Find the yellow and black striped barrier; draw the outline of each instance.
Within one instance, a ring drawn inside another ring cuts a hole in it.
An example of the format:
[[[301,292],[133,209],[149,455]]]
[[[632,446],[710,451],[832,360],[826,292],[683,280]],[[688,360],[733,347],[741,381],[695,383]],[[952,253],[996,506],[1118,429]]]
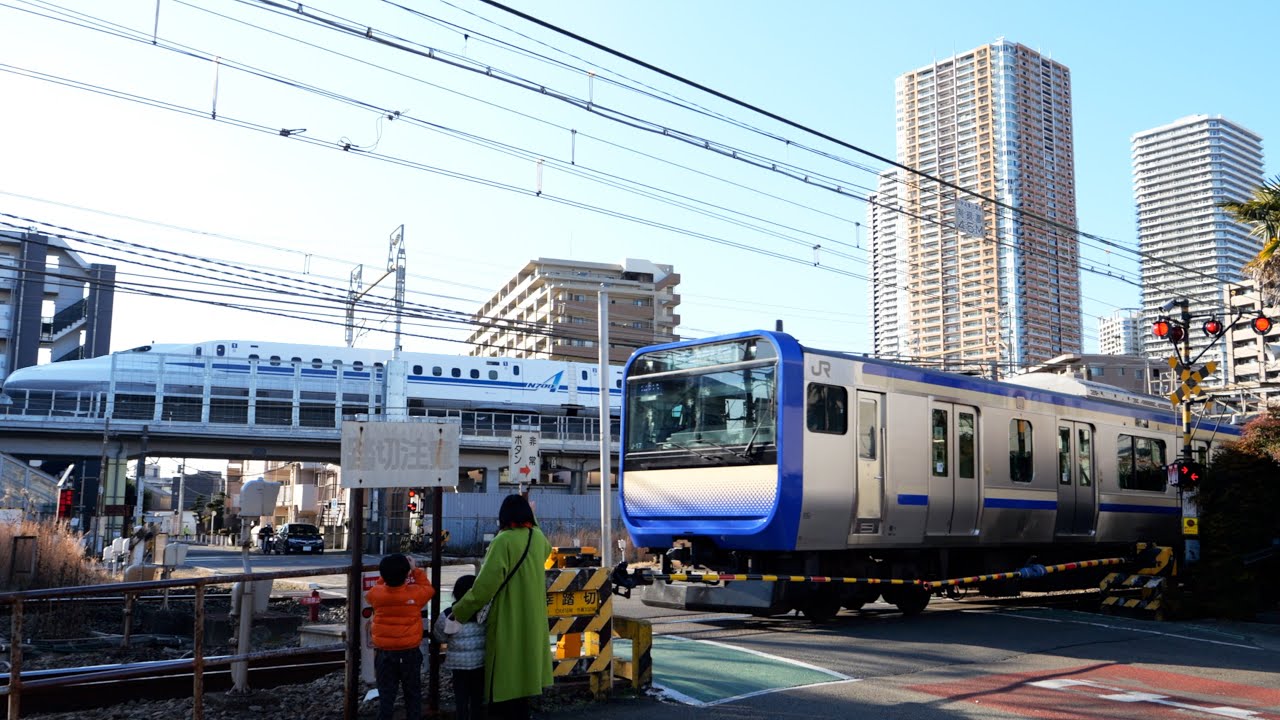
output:
[[[804,575],[696,573],[649,573],[639,570],[635,571],[640,582],[647,584],[653,581],[707,583],[756,581],[767,582],[820,583],[913,586],[935,589],[1011,579],[1031,579],[1050,574],[1082,569],[1120,565],[1131,561],[1125,558],[1108,558],[1050,565],[1030,565],[1014,571],[937,580],[818,576]]]
[[[593,694],[598,698],[606,694],[612,684],[612,664],[613,608],[610,578],[612,571],[606,568],[560,568],[547,570],[546,591],[549,634],[557,638],[556,656],[553,662],[553,676],[557,679],[588,676]]]
[[[614,632],[618,637],[631,640],[631,659],[618,657],[614,659],[615,672],[617,676],[629,680],[633,688],[644,689],[652,686],[652,624],[646,620],[615,616],[614,621]]]
[[[1100,582],[1100,590],[1102,594],[1101,609],[1103,613],[1148,616],[1156,620],[1163,620],[1171,614],[1170,601],[1173,588],[1169,581],[1169,576],[1178,574],[1172,548],[1152,545],[1140,544],[1139,548],[1149,560],[1148,566],[1137,569],[1136,574],[1110,573]]]

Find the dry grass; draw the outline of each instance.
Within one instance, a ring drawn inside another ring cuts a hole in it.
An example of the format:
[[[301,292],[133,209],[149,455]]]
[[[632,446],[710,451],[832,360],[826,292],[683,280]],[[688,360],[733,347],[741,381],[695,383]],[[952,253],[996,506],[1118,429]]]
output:
[[[99,584],[113,581],[112,576],[97,567],[85,554],[78,535],[70,531],[61,523],[54,521],[23,521],[16,523],[0,523],[0,588],[6,591]],[[34,572],[31,571],[29,552],[34,553]],[[20,542],[18,538],[32,538]]]

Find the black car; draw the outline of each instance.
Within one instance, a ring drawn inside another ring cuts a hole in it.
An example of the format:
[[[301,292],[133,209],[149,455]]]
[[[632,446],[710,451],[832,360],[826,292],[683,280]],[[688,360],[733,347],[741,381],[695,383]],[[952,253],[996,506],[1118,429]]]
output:
[[[279,552],[286,554],[291,552],[312,553],[318,554],[324,552],[324,541],[319,529],[316,525],[301,523],[288,523],[280,527],[276,537],[275,546]]]

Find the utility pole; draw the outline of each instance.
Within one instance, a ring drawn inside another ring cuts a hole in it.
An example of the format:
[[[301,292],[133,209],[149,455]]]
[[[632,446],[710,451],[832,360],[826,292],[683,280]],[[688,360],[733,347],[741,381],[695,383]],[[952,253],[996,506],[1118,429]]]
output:
[[[599,457],[600,467],[601,538],[600,547],[602,568],[610,568],[613,562],[612,536],[611,532],[612,522],[611,459],[610,436],[611,428],[610,397],[611,375],[609,371],[609,314],[607,285],[602,283],[599,293],[599,415],[600,441]]]

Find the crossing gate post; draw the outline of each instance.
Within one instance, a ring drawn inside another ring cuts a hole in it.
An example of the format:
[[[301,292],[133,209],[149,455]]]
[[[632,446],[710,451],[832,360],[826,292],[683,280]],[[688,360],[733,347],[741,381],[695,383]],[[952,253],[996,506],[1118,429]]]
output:
[[[557,638],[557,651],[553,663],[553,676],[557,680],[587,676],[594,698],[601,699],[608,694],[613,680],[612,652],[613,620],[612,587],[609,581],[611,568],[549,568],[546,573],[547,612],[550,636]],[[576,641],[562,641],[567,636],[578,636]]]

